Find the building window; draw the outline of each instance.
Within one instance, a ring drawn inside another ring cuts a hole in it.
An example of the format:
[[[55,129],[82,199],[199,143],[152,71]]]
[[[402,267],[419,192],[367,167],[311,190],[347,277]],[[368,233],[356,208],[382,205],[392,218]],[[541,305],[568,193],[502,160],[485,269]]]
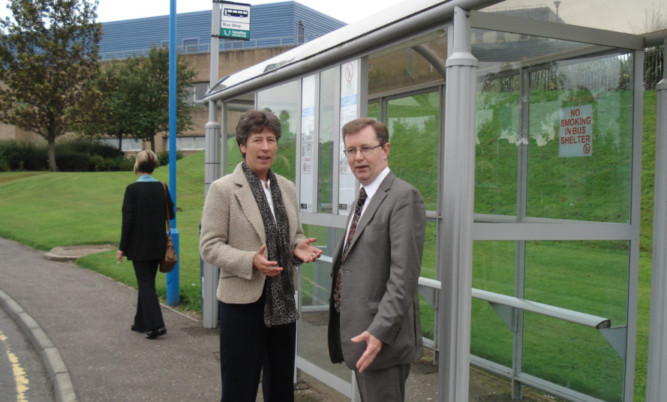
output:
[[[97,140],[99,143],[110,146],[116,148],[120,148],[122,152],[140,152],[143,148],[143,141],[138,139],[132,138],[123,138],[121,141],[117,138],[102,138]]]
[[[199,50],[199,38],[189,38],[183,40],[183,47],[184,53],[188,54],[193,53],[197,53]]]
[[[187,100],[190,102],[194,103],[203,98],[205,94],[208,89],[208,82],[203,82],[199,83],[194,83],[189,86],[187,90],[188,91]]]
[[[190,136],[186,137],[176,137],[176,149],[180,151],[199,151],[205,149],[205,136]],[[169,151],[169,137],[164,135],[164,143],[165,151]]]
[[[303,20],[300,20],[299,23],[298,28],[297,39],[297,43],[299,44],[303,44],[305,39],[305,25]]]

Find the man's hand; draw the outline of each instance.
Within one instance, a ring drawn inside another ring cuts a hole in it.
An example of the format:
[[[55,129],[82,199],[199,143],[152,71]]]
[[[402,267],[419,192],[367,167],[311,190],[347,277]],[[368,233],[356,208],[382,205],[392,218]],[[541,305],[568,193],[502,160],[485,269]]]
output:
[[[364,371],[374,360],[378,354],[381,350],[383,345],[381,341],[377,338],[367,331],[365,331],[357,336],[351,338],[351,341],[355,343],[366,342],[367,346],[366,349],[356,364],[357,369],[360,373]]]
[[[274,277],[280,274],[283,270],[283,268],[278,266],[278,261],[270,261],[263,255],[266,249],[266,245],[262,245],[258,251],[255,254],[253,258],[253,266],[259,271],[263,274],[269,277]]]
[[[122,262],[123,257],[124,255],[123,251],[119,250],[118,250],[116,254],[116,256],[118,263]]]

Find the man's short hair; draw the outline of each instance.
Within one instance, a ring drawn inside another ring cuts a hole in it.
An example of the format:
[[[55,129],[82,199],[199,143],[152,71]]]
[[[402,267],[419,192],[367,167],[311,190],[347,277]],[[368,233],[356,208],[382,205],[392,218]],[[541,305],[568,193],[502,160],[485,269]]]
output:
[[[270,111],[265,109],[266,110],[252,110],[245,113],[240,118],[236,128],[236,140],[238,145],[247,145],[247,141],[250,135],[267,131],[272,132],[275,136],[277,142],[281,136],[281,123],[277,116]]]
[[[342,129],[343,141],[347,135],[356,133],[368,126],[372,126],[375,131],[377,140],[383,145],[389,142],[389,135],[387,127],[384,123],[370,118],[359,118],[349,122],[344,125]]]
[[[140,172],[147,173],[152,173],[158,164],[158,160],[157,156],[153,151],[149,150],[143,150],[136,155],[134,167],[134,173],[136,174]]]

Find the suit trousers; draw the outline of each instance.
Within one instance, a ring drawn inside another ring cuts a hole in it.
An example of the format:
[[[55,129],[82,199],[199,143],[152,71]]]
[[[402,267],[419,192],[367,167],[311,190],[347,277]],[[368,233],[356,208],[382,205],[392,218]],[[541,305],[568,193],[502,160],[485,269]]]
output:
[[[376,370],[368,370],[361,373],[355,370],[355,374],[361,398],[363,402],[403,402],[405,399],[405,384],[409,374],[411,365],[408,363],[389,367],[384,369]]]
[[[133,260],[133,264],[138,286],[138,295],[137,308],[134,320],[134,327],[141,331],[145,332],[165,327],[162,314],[155,287],[155,280],[160,260],[136,261]]]
[[[221,402],[255,402],[259,385],[260,373],[263,369],[262,381],[263,401],[268,402],[294,402],[294,375],[296,343],[296,323],[267,327],[264,323],[264,296],[256,302],[249,304],[231,304],[219,302],[220,339],[220,355],[222,390]]]

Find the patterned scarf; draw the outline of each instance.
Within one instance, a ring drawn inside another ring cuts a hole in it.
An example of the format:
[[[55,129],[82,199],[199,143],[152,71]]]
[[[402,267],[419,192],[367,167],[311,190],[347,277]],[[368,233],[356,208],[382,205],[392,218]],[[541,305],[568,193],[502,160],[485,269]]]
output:
[[[277,179],[272,170],[268,170],[268,179],[271,184],[270,189],[275,211],[275,221],[263,189],[261,180],[247,165],[244,160],[242,167],[260,211],[265,231],[268,259],[272,261],[278,261],[279,265],[284,270],[276,277],[266,277],[264,288],[264,322],[267,327],[292,323],[299,319],[294,296],[295,289],[293,281],[293,264],[289,236],[289,223]]]

